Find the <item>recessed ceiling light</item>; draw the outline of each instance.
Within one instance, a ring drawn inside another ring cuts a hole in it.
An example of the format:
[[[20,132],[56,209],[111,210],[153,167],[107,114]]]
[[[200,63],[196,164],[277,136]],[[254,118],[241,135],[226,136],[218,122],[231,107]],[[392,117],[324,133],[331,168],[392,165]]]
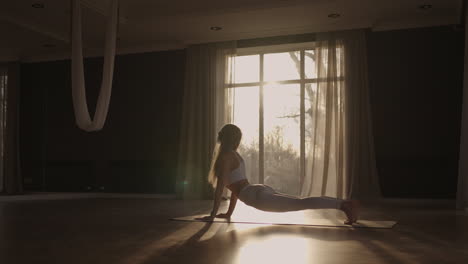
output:
[[[428,10],[432,8],[432,5],[428,4],[422,4],[424,5],[420,5],[419,8],[419,9],[424,10]]]
[[[330,18],[339,18],[341,15],[337,13],[332,13],[327,16]]]
[[[222,30],[222,27],[217,26],[213,26],[209,28],[211,29],[209,30],[217,31]]]
[[[52,48],[57,46],[54,44],[46,43],[48,44],[43,44],[42,47],[47,48]]]
[[[42,9],[40,8],[45,8],[45,5],[43,3],[37,2],[38,3],[33,3],[32,6],[33,8]]]

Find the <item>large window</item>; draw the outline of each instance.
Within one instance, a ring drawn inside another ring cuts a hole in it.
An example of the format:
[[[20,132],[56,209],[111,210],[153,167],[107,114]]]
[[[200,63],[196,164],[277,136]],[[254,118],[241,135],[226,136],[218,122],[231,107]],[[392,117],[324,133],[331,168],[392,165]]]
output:
[[[294,46],[265,47],[261,49],[239,49],[235,64],[235,83],[229,87],[233,95],[233,122],[243,130],[243,140],[239,150],[247,165],[249,180],[253,183],[263,183],[271,186],[281,192],[299,196],[301,187],[307,168],[306,159],[316,147],[311,146],[317,139],[313,130],[320,124],[314,122],[316,114],[311,111],[320,111],[320,105],[322,101],[318,95],[317,83],[322,80],[317,80],[316,55],[313,43],[305,43]]]

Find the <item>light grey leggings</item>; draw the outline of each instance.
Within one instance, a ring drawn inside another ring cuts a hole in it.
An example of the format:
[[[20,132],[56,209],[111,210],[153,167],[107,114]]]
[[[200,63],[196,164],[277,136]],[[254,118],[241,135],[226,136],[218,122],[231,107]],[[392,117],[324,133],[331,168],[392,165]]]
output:
[[[300,198],[280,193],[268,186],[261,184],[251,184],[242,189],[239,194],[239,199],[246,204],[260,210],[272,212],[280,212],[295,211],[309,209],[340,209],[343,200],[329,197],[316,197]]]

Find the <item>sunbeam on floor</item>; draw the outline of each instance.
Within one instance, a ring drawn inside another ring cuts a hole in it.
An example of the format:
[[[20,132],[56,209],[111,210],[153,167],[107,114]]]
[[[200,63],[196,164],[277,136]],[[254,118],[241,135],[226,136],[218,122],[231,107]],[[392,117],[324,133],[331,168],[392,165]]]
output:
[[[126,198],[96,198],[57,200],[29,200],[0,202],[0,263],[17,264],[28,263],[149,264],[171,263],[212,264],[249,264],[266,263],[270,264],[341,263],[388,264],[399,263],[407,264],[418,263],[468,263],[468,222],[465,214],[457,214],[453,209],[401,208],[363,208],[363,218],[373,220],[398,219],[399,223],[393,229],[370,229],[261,224],[190,222],[169,221],[172,217],[209,213],[213,201],[184,201],[180,199]],[[264,214],[253,209],[244,208],[241,203],[235,215],[240,215],[287,218],[333,217],[342,218],[335,212],[308,211],[284,214]],[[220,210],[226,210],[227,203],[223,203]]]

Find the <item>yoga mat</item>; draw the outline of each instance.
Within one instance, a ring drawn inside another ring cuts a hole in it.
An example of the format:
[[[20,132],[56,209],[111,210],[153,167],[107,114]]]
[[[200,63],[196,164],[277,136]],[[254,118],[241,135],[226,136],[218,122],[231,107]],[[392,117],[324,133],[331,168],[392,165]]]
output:
[[[391,229],[398,222],[394,221],[387,221],[365,220],[359,220],[352,225],[348,225],[344,224],[342,219],[317,219],[304,217],[300,218],[295,217],[291,218],[279,217],[271,217],[260,219],[259,218],[246,216],[238,217],[233,216],[230,220],[220,218],[216,218],[211,222],[220,223],[233,223],[256,224],[290,225],[307,226],[339,227],[358,228],[372,228]],[[205,214],[203,215],[197,215],[173,218],[171,220],[177,221],[200,222],[208,222],[203,220],[197,219],[207,215]]]

